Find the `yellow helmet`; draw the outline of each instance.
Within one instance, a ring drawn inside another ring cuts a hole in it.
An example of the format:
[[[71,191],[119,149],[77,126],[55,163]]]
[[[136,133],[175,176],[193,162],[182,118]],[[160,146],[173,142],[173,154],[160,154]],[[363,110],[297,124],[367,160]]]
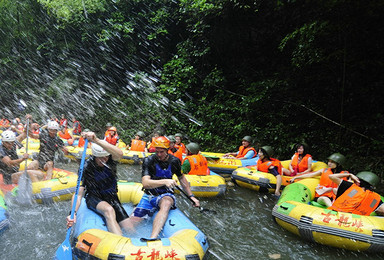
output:
[[[157,138],[154,141],[154,147],[159,148],[163,148],[168,149],[170,146],[170,140],[164,136],[161,136]]]

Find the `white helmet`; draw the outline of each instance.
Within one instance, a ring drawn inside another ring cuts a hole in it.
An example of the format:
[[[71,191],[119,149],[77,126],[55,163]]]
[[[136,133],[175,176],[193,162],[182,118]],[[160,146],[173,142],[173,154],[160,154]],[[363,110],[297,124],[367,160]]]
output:
[[[57,130],[59,130],[59,124],[55,121],[51,121],[49,122],[48,123],[48,129]]]
[[[3,132],[2,135],[2,141],[9,142],[17,141],[16,140],[16,136],[14,132],[9,130],[7,130]]]
[[[103,148],[101,146],[97,144],[93,143],[91,147],[92,151],[92,155],[96,157],[103,157],[108,156],[111,154],[109,153]]]

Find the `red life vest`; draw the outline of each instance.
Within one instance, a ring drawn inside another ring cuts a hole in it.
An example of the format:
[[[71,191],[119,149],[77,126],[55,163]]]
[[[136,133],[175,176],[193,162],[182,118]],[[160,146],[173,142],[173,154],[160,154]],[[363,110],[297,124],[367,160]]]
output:
[[[117,132],[114,136],[110,136],[112,135],[109,133],[108,134],[105,138],[105,140],[109,143],[113,145],[116,145],[119,139]]]
[[[146,147],[146,142],[141,140],[132,139],[131,141],[131,145],[130,149],[131,151],[135,151],[144,152]]]
[[[81,137],[78,142],[78,147],[84,147],[85,141],[86,140],[82,137]]]
[[[9,120],[8,120],[4,118],[0,120],[0,127],[4,127],[5,128],[9,127]]]
[[[364,191],[362,188],[355,184],[354,184],[349,188],[340,196],[335,200],[331,207],[327,208],[337,211],[351,213],[355,214],[368,216],[376,209],[379,204],[381,200],[380,195],[376,193],[369,190]]]
[[[263,162],[260,158],[257,162],[257,170],[263,172],[269,172],[269,168],[272,166],[278,167],[277,168],[277,170],[280,175],[282,174],[282,166],[280,161],[276,159],[272,158],[271,157],[269,162],[269,160],[267,160]]]
[[[60,126],[61,126],[67,127],[67,119],[60,119],[60,123],[59,121]]]
[[[191,168],[188,174],[191,175],[209,175],[209,173],[207,163],[207,159],[203,156],[199,154],[195,155],[192,155],[185,157],[186,158],[182,161],[188,160],[190,164],[190,168]]]
[[[299,173],[306,171],[308,168],[308,159],[312,157],[311,156],[310,154],[307,154],[303,157],[302,158],[300,162],[299,161],[299,154],[297,153],[296,152],[293,158],[291,163],[293,170]]]
[[[80,134],[81,132],[81,126],[79,122],[80,121],[74,121],[73,124],[74,128],[73,129],[73,134]]]
[[[239,152],[237,156],[235,157],[238,158],[244,158],[247,153],[252,150],[254,151],[254,154],[252,158],[256,157],[257,155],[257,154],[256,150],[252,147],[250,147],[244,148],[244,146],[240,146],[239,148]]]

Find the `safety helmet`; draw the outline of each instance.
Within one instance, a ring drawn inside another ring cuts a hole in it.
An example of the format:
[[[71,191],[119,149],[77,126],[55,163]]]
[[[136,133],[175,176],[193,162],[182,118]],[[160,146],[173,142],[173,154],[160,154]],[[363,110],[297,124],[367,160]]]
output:
[[[361,171],[363,172],[359,172],[356,176],[360,179],[363,180],[368,183],[374,187],[378,185],[380,181],[379,177],[375,174],[373,172],[365,171]]]
[[[112,131],[118,132],[117,131],[116,127],[112,126],[114,127],[111,127],[107,130]]]
[[[190,142],[192,143],[187,144],[186,147],[188,150],[189,151],[193,154],[198,154],[198,153],[200,150],[200,148],[198,144],[196,143]]]
[[[154,141],[154,147],[159,148],[163,148],[168,149],[170,147],[170,143],[169,139],[164,136],[161,136],[157,138]]]
[[[106,125],[106,127],[112,127],[112,124],[108,122]]]
[[[85,128],[83,132],[89,132],[91,131],[87,128],[86,130]]]
[[[9,130],[7,130],[3,132],[2,135],[2,141],[9,142],[17,141],[16,140],[16,136],[14,132]]]
[[[252,137],[250,136],[245,136],[245,138],[244,136],[242,140],[244,140],[248,142],[249,143],[253,142],[252,141]]]
[[[270,146],[265,146],[261,147],[261,148],[264,154],[265,153],[267,153],[263,155],[266,155],[268,157],[272,157],[274,153],[273,148]]]
[[[183,135],[181,133],[177,133],[173,136],[183,138]]]
[[[167,136],[167,137],[172,144],[172,142],[175,143],[176,141],[175,136],[174,135],[171,135]]]
[[[143,133],[145,132],[139,131],[135,134],[140,137],[144,137],[145,134]]]
[[[59,130],[59,124],[55,121],[49,121],[48,124],[48,129],[57,130]]]
[[[331,155],[326,159],[331,160],[335,162],[340,165],[344,165],[345,161],[345,156],[339,153],[335,153]]]
[[[98,157],[103,157],[108,156],[111,154],[107,152],[104,148],[97,144],[93,143],[91,147],[92,153],[93,156]]]
[[[16,119],[13,119],[12,121],[12,125],[17,125],[18,123]]]

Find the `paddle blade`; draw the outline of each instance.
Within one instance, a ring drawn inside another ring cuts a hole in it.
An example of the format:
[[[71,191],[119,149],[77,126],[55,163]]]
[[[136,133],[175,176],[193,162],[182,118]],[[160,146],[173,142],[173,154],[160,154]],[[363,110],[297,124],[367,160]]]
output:
[[[72,250],[69,239],[66,239],[59,247],[56,252],[54,260],[71,260],[72,258]]]
[[[22,205],[31,205],[33,201],[32,198],[32,183],[27,173],[23,173],[19,178],[18,187],[17,202]]]

